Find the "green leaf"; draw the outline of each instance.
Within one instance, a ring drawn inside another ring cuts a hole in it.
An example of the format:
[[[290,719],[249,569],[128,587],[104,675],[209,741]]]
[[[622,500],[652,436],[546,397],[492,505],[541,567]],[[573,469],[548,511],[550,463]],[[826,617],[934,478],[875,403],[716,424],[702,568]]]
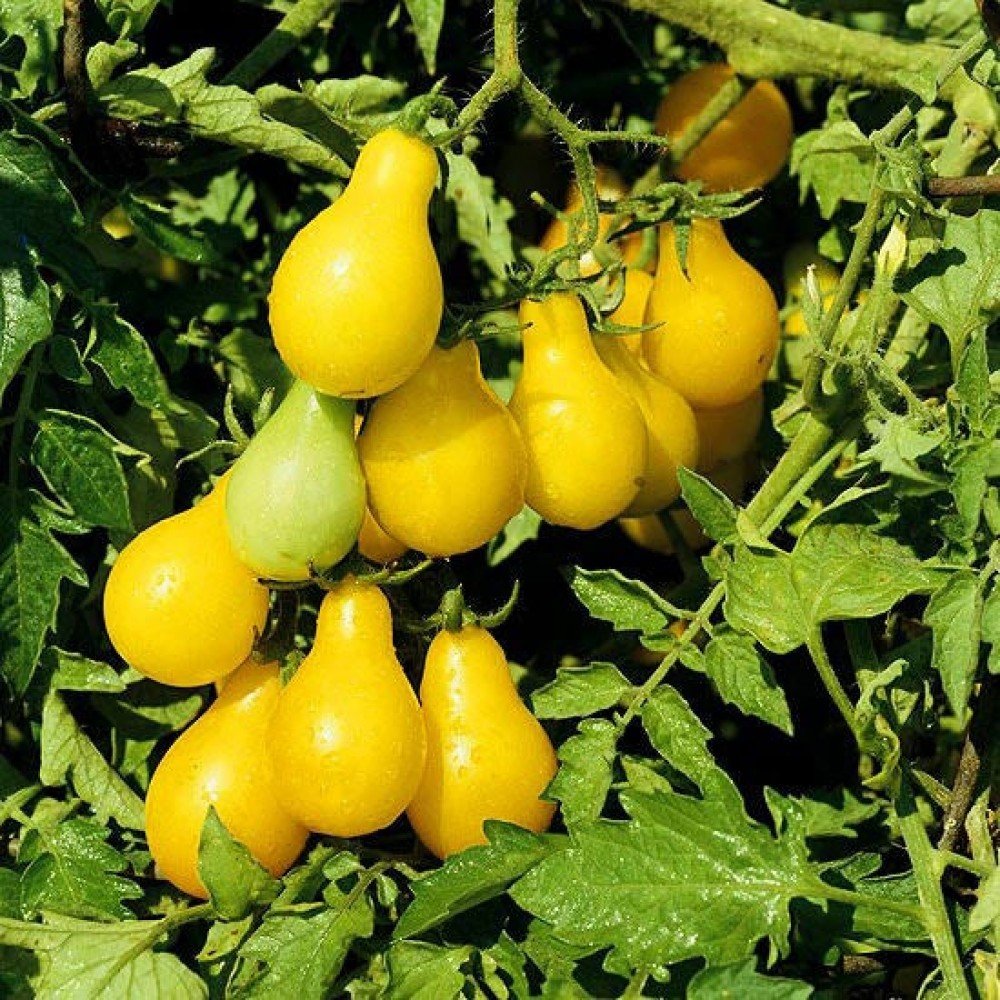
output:
[[[64,650],[50,645],[45,651],[43,659],[52,669],[52,677],[49,685],[52,689],[101,693],[120,693],[126,689],[126,681],[109,664],[91,659],[81,654]]]
[[[774,839],[765,829],[748,821],[734,805],[718,799],[696,799],[678,795],[644,795],[625,793],[621,798],[632,818],[627,822],[602,821],[578,831],[572,841],[543,860],[513,887],[512,895],[517,904],[552,925],[553,932],[568,943],[595,948],[613,947],[631,967],[646,967],[701,956],[711,964],[742,961],[752,955],[760,938],[768,938],[779,951],[785,951],[790,922],[788,907],[793,898],[816,891],[817,875],[807,862],[801,842],[791,838]]]
[[[38,662],[46,634],[53,627],[59,603],[61,581],[65,579],[82,586],[88,583],[80,568],[46,528],[36,522],[27,508],[26,499],[15,491],[0,487],[0,670],[16,691],[25,690]]]
[[[713,682],[721,698],[747,715],[753,715],[791,735],[793,728],[787,700],[770,667],[760,655],[751,639],[726,631],[718,632],[704,651],[704,669]]]
[[[0,399],[32,347],[49,337],[52,331],[49,289],[40,278],[34,265],[24,250],[0,240],[0,253],[4,259],[0,266]]]
[[[44,703],[40,740],[41,748],[40,779],[46,785],[60,785],[69,780],[78,796],[89,804],[101,820],[111,817],[126,828],[140,830],[144,827],[144,803],[107,762],[79,726],[59,693],[51,690]]]
[[[679,468],[678,475],[684,499],[696,519],[710,538],[722,542],[729,541],[737,537],[737,509],[730,499],[712,483],[703,477],[685,468]]]
[[[205,235],[177,226],[167,212],[132,197],[122,200],[122,207],[138,232],[142,233],[154,246],[164,253],[184,261],[198,265],[210,264],[216,260],[216,253]]]
[[[46,81],[54,84],[57,70],[58,34],[63,22],[63,12],[61,0],[18,0],[17,3],[0,3],[0,33],[21,39],[24,46],[24,53],[15,73],[18,86],[24,95],[31,95],[41,81]]]
[[[577,597],[594,617],[610,623],[616,631],[636,631],[646,634],[661,632],[675,619],[681,616],[680,611],[642,582],[629,579],[614,570],[590,570],[574,567],[566,572],[570,585]]]
[[[804,198],[811,190],[815,194],[823,218],[830,219],[843,202],[864,204],[868,199],[874,174],[876,155],[871,143],[853,121],[841,120],[801,134],[794,142],[791,155],[790,171],[799,178],[800,190]]]
[[[30,950],[38,958],[40,967],[34,981],[35,995],[50,1000],[148,1000],[153,997],[169,1000],[203,1000],[209,995],[205,984],[174,955],[150,950],[164,930],[164,921],[132,921],[103,924],[76,920],[66,917],[49,917],[43,925],[0,918],[0,946]]]
[[[924,615],[924,621],[933,631],[933,666],[940,673],[943,686],[951,708],[960,719],[964,715],[975,679],[979,656],[981,622],[983,610],[982,597],[977,576],[972,571],[960,571],[953,574],[945,585],[933,594]]]
[[[222,86],[208,83],[207,76],[215,59],[214,49],[204,48],[195,51],[183,61],[166,68],[151,66],[118,76],[98,92],[109,113],[135,119],[152,118],[185,124],[197,136],[230,145],[246,151],[264,153],[343,177],[349,174],[348,167],[341,158],[296,128],[265,117],[256,97],[236,86]]]
[[[480,173],[470,156],[447,153],[448,172],[445,198],[454,209],[458,236],[462,243],[472,250],[474,259],[482,263],[493,279],[504,282],[516,260],[510,223],[514,216],[514,209],[508,200],[498,195],[493,179]]]
[[[929,254],[899,282],[902,298],[928,321],[941,327],[950,341],[954,355],[958,359],[970,337],[985,325],[988,314],[995,311],[1000,295],[1000,268],[994,251],[1000,237],[1000,211],[984,204],[980,210],[970,216],[950,212],[946,219],[940,248]]]
[[[805,838],[824,838],[833,837],[856,838],[857,832],[854,827],[879,815],[881,808],[877,802],[865,802],[844,788],[802,797],[782,795],[770,787],[765,787],[764,796],[778,832],[797,831]]]
[[[436,70],[436,56],[438,42],[445,16],[445,0],[403,0],[413,25],[419,47],[424,59],[428,73],[433,75]]]
[[[726,569],[727,595],[725,611],[728,622],[737,630],[751,633],[766,649],[785,654],[805,642],[811,630],[825,621],[873,617],[886,611],[909,594],[931,592],[940,582],[940,572],[924,566],[910,551],[893,539],[878,535],[862,525],[816,523],[801,537],[792,554],[769,551],[757,553],[742,545],[736,547],[733,561]]]
[[[489,820],[483,827],[491,843],[471,848],[452,856],[438,869],[412,882],[413,901],[400,918],[393,932],[395,938],[413,937],[477,905],[503,893],[509,885],[536,864],[552,850],[552,838],[542,838],[516,826]]]
[[[526,505],[520,512],[513,517],[487,545],[487,562],[492,567],[498,565],[505,560],[524,544],[537,538],[542,523],[540,516]]]
[[[557,670],[556,678],[547,685],[534,691],[531,696],[533,711],[539,718],[558,719],[588,716],[617,705],[624,695],[632,689],[632,685],[612,663],[595,662],[579,667],[562,667]]]
[[[756,962],[751,959],[745,962],[703,969],[694,976],[687,987],[686,1000],[807,1000],[815,994],[813,988],[805,982],[774,976],[762,975],[756,971]]]
[[[678,691],[669,685],[663,684],[654,691],[642,708],[641,719],[654,747],[672,767],[683,774],[698,786],[706,797],[718,798],[731,804],[734,809],[742,808],[742,800],[732,781],[716,763],[706,744],[713,734],[702,724]]]
[[[1000,868],[995,868],[981,882],[977,892],[977,901],[970,914],[970,930],[974,932],[985,930],[991,925],[1000,921]]]
[[[990,672],[995,674],[1000,673],[1000,589],[995,585],[984,602],[981,619],[981,640],[991,646],[988,663]]]
[[[613,723],[600,719],[589,719],[581,722],[578,733],[565,741],[558,750],[560,768],[545,797],[559,801],[566,826],[571,831],[598,818],[602,810],[611,785],[613,768],[617,755],[617,733]]]
[[[256,905],[271,902],[277,895],[279,884],[253,857],[245,846],[234,839],[218,816],[214,806],[210,806],[202,829],[199,846],[198,871],[219,916],[225,920],[239,920]]]
[[[326,1000],[355,938],[368,938],[373,932],[372,904],[366,892],[346,893],[328,907],[309,914],[269,913],[240,950],[241,970],[228,995],[242,1000],[287,1000],[289,984],[294,983],[295,996],[301,1000]]]
[[[990,375],[985,332],[981,332],[970,340],[962,356],[955,384],[955,390],[962,404],[966,420],[974,432],[982,432],[987,411],[993,397],[990,386]]]
[[[219,355],[224,359],[229,383],[232,387],[236,402],[244,409],[251,410],[257,406],[266,390],[274,389],[274,405],[278,404],[292,383],[292,377],[275,350],[272,340],[243,329],[238,329],[227,335],[218,343]]]
[[[461,995],[466,979],[461,967],[469,961],[473,953],[472,947],[442,947],[421,942],[397,941],[389,949],[386,957],[389,973],[389,981],[383,996],[388,1000],[453,1000]]]
[[[124,856],[105,842],[110,832],[100,825],[85,819],[73,818],[50,829],[42,825],[29,829],[23,838],[17,860],[27,866],[21,877],[21,905],[26,916],[44,911],[86,919],[122,920],[132,917],[123,900],[142,898],[142,893],[136,884],[120,875],[128,866]]]
[[[32,449],[32,455],[39,471],[54,494],[67,506],[74,516],[87,524],[121,530],[132,529],[127,484],[116,452],[119,444],[99,425],[87,417],[61,410],[49,409],[42,412],[37,421],[38,428]]]

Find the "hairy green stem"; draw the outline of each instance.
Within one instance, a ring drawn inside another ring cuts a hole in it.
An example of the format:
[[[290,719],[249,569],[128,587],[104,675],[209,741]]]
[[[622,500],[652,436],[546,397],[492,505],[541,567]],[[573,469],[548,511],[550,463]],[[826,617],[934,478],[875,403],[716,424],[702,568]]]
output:
[[[912,864],[925,924],[941,969],[945,987],[950,1000],[971,1000],[972,996],[958,949],[943,895],[937,859],[913,797],[908,774],[904,773],[901,777],[894,804],[900,831]]]
[[[951,851],[937,849],[937,855],[940,868],[951,867],[957,868],[983,878],[988,877],[996,869],[994,864],[982,862]]]
[[[833,886],[821,881],[809,894],[815,893],[818,897],[837,902],[841,902],[853,907],[866,906],[922,921],[923,915],[921,908],[917,906],[880,897],[873,897],[848,889]]]
[[[930,74],[949,59],[952,49],[923,43],[904,43],[882,35],[806,17],[761,0],[615,0],[619,5],[649,14],[692,31],[723,49],[736,72],[755,78],[799,76],[863,84],[885,89],[918,90]]]
[[[685,579],[689,579],[704,576],[700,561],[688,543],[669,509],[665,509],[657,513],[657,517],[669,539],[682,570]]]
[[[270,32],[223,78],[222,83],[248,89],[252,86],[275,65],[296,49],[305,38],[326,18],[335,16],[342,0],[298,0]]]
[[[831,699],[844,719],[857,741],[859,741],[858,725],[853,704],[837,676],[827,653],[820,626],[810,629],[806,645],[818,673]]]

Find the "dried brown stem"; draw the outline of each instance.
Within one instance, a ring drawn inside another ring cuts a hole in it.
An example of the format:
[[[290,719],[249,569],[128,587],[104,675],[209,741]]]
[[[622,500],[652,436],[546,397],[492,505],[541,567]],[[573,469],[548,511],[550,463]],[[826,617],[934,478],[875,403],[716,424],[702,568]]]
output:
[[[932,197],[941,198],[973,196],[987,196],[1000,194],[1000,175],[974,175],[958,177],[937,177],[929,179],[927,185],[928,194]]]

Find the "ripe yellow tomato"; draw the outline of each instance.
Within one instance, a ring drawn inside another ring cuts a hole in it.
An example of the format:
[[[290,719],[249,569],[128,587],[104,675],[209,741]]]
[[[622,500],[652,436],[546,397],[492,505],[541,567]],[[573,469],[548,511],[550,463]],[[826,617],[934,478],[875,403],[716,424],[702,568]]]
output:
[[[685,273],[678,258],[673,224],[661,226],[658,267],[647,306],[646,322],[657,325],[642,336],[646,364],[675,388],[695,408],[716,408],[734,405],[752,395],[765,380],[778,347],[780,326],[778,307],[773,294],[765,279],[731,248],[719,220],[697,218],[691,225]]]
[[[420,140],[392,128],[376,134],[363,148],[344,194],[294,236],[275,273],[269,300],[269,314],[276,347],[292,373],[321,392],[339,397],[368,397],[391,391],[417,370],[435,341],[443,309],[442,278],[428,229],[427,208],[439,173],[435,150]]]
[[[247,848],[253,857],[276,877],[282,875],[301,853],[309,833],[276,802],[273,773],[263,747],[264,735],[281,690],[277,663],[260,664],[250,659],[227,680],[212,706],[174,742],[154,772],[146,797],[146,831],[148,844],[159,874],[190,895],[208,897],[198,871],[199,842],[209,807],[213,806],[230,834]]]
[[[478,350],[474,342],[466,340],[449,349],[434,347],[420,369],[402,386],[375,402],[357,439],[372,512],[381,527],[405,546],[432,556],[451,556],[485,545],[523,506],[527,469],[525,450],[516,422],[481,374]]]
[[[326,594],[319,611],[313,648],[283,690],[266,735],[266,747],[277,781],[277,795],[288,812],[310,830],[340,837],[362,836],[391,824],[412,799],[423,772],[426,746],[424,727],[417,699],[394,652],[390,606],[379,588],[347,576]]]
[[[188,511],[167,518],[141,532],[121,552],[112,567],[104,593],[104,621],[113,647],[132,668],[161,683],[178,686],[194,686],[213,682],[232,672],[248,657],[267,620],[269,593],[234,553],[225,524],[225,477],[207,498]]]
[[[556,808],[539,797],[556,773],[556,754],[544,729],[519,699],[503,650],[490,634],[479,627],[465,627],[457,631],[441,631],[429,646],[420,694],[428,738],[427,762],[420,785],[406,812],[421,841],[440,859],[486,840],[482,824],[489,819],[504,820],[540,833],[548,828]]]
[[[677,175],[684,180],[700,180],[707,191],[716,192],[762,187],[776,176],[787,161],[793,136],[793,125],[790,109],[780,90],[771,81],[758,81],[746,95],[684,159],[677,167]],[[662,100],[656,115],[656,130],[660,134],[678,138],[728,80],[734,76],[734,70],[726,64],[706,64],[682,76],[672,84]]]

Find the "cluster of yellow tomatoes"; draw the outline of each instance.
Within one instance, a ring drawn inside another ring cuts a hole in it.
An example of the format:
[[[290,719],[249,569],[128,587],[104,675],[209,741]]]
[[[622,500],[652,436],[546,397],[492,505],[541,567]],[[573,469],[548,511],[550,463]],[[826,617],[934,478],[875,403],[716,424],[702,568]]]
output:
[[[629,336],[593,335],[583,304],[571,291],[520,304],[525,360],[507,406],[483,378],[475,342],[435,346],[443,309],[442,279],[426,216],[439,171],[436,152],[420,138],[389,128],[366,142],[344,194],[294,236],[274,275],[268,310],[276,348],[297,380],[273,415],[204,501],[143,531],[117,556],[106,585],[104,611],[110,642],[132,668],[167,685],[218,685],[217,700],[172,746],[154,773],[147,794],[147,836],[159,873],[191,894],[205,895],[197,864],[200,833],[210,804],[232,835],[274,874],[288,870],[312,831],[344,838],[384,828],[405,812],[423,844],[440,858],[484,840],[483,821],[502,818],[540,832],[550,824],[554,806],[539,798],[557,769],[552,744],[516,693],[503,651],[486,630],[468,624],[441,631],[430,643],[418,700],[396,656],[389,602],[377,585],[349,575],[330,587],[320,606],[313,649],[283,687],[277,665],[253,657],[269,613],[269,581],[303,582],[339,563],[355,546],[373,562],[390,563],[410,548],[436,558],[473,550],[491,539],[526,503],[549,523],[587,530],[617,519],[642,544],[665,547],[657,514],[678,500],[678,468],[699,468],[732,492],[742,487],[741,461],[756,439],[762,411],[761,387],[779,347],[779,310],[767,282],[732,249],[718,220],[694,221],[684,268],[678,258],[673,225],[661,225],[655,273],[627,266],[624,293],[611,321],[646,328]],[[764,184],[783,166],[792,133],[787,106],[773,85],[761,84],[680,164],[679,173],[715,190]],[[657,118],[660,131],[677,134],[732,71],[704,66],[672,87]],[[543,248],[566,243],[567,224],[559,218],[545,236]],[[362,424],[354,414],[357,399],[373,399]]]

